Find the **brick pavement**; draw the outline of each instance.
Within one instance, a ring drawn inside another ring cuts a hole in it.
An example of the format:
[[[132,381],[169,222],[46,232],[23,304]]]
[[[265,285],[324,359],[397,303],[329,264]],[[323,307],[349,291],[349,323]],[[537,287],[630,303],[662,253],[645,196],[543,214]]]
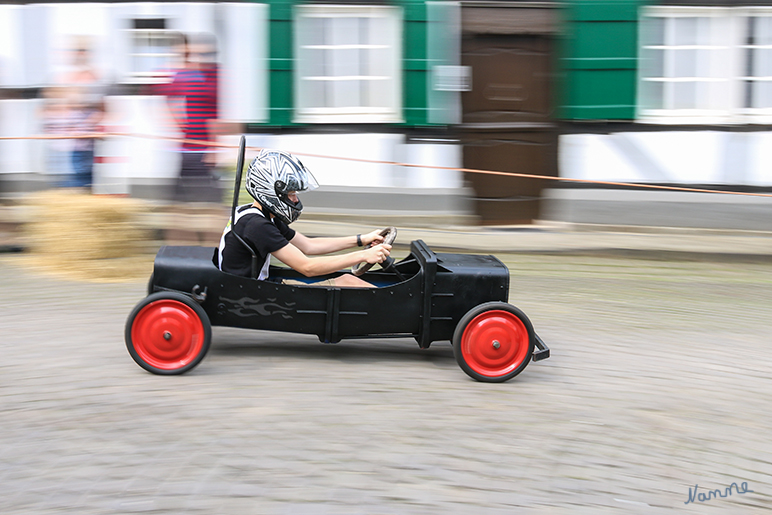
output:
[[[772,448],[768,436],[772,421],[772,395],[769,391],[772,265],[654,261],[562,256],[501,256],[512,270],[511,302],[524,310],[553,350],[553,358],[530,366],[510,383],[494,385],[472,382],[456,365],[449,345],[438,343],[422,352],[413,341],[360,340],[326,347],[311,337],[215,328],[212,351],[198,368],[185,376],[159,377],[144,372],[130,360],[123,343],[124,322],[132,306],[144,296],[145,280],[115,285],[67,281],[32,273],[19,266],[19,256],[0,256],[0,357],[0,514],[74,513],[298,514],[761,513],[772,507]],[[721,488],[745,481],[754,492],[685,505],[690,487]]]

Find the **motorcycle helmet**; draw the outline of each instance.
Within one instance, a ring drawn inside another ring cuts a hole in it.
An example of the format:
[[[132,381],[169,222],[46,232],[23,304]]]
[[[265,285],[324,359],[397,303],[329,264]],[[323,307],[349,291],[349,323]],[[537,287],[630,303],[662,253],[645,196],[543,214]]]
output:
[[[289,192],[297,192],[308,191],[318,188],[318,183],[312,174],[297,158],[286,152],[282,151],[262,149],[249,166],[246,176],[246,182],[245,186],[250,195],[273,214],[288,224],[294,222],[299,217],[303,207],[301,201],[293,202],[288,197]]]

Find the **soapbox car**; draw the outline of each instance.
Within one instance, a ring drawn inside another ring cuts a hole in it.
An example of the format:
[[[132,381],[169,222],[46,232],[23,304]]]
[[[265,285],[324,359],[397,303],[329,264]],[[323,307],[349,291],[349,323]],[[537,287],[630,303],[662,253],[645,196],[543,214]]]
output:
[[[421,240],[411,241],[409,255],[403,259],[384,262],[379,270],[357,271],[366,280],[379,287],[366,289],[291,285],[274,280],[260,280],[223,273],[216,265],[217,249],[197,246],[162,246],[157,254],[146,297],[131,312],[126,323],[125,340],[129,353],[139,366],[152,373],[166,375],[185,373],[198,365],[210,349],[213,325],[316,335],[322,343],[336,343],[347,338],[415,338],[420,348],[427,349],[433,341],[451,341],[457,362],[470,377],[482,382],[504,382],[521,373],[530,362],[548,358],[551,352],[535,332],[529,319],[522,311],[508,303],[509,275],[507,267],[494,256],[434,252]],[[242,136],[239,153],[232,211],[237,207],[245,149]],[[270,266],[270,278],[304,280],[302,275],[286,267]],[[397,233],[392,227],[387,237],[393,238]]]

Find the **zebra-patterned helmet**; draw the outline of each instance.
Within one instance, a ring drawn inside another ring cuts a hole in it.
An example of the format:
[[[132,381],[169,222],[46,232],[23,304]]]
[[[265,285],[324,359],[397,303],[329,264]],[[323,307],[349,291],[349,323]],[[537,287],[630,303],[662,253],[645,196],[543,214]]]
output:
[[[289,192],[301,192],[315,189],[319,186],[313,175],[298,159],[287,152],[263,149],[249,166],[246,177],[246,188],[252,197],[272,213],[288,224],[294,222],[299,217],[303,207],[301,202],[292,202],[288,197]]]

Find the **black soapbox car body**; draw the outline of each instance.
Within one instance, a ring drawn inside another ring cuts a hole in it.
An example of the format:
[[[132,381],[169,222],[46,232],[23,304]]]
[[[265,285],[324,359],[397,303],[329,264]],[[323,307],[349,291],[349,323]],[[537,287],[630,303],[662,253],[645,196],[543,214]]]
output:
[[[522,311],[508,303],[509,275],[507,267],[494,256],[434,252],[421,240],[411,241],[409,255],[403,259],[382,264],[380,270],[367,272],[361,277],[379,287],[366,289],[292,285],[273,280],[265,281],[223,273],[215,264],[216,248],[195,246],[162,246],[157,254],[148,287],[148,296],[133,309],[127,320],[125,338],[129,353],[139,366],[155,374],[169,375],[187,372],[199,364],[210,348],[213,325],[316,335],[322,343],[336,343],[347,338],[414,338],[422,349],[437,341],[451,341],[458,364],[471,378],[486,382],[504,382],[522,372],[530,362],[548,358],[550,351],[535,332],[529,319]],[[238,202],[245,148],[242,136],[239,153],[232,213]],[[302,276],[289,268],[271,266],[270,277],[303,280]]]

